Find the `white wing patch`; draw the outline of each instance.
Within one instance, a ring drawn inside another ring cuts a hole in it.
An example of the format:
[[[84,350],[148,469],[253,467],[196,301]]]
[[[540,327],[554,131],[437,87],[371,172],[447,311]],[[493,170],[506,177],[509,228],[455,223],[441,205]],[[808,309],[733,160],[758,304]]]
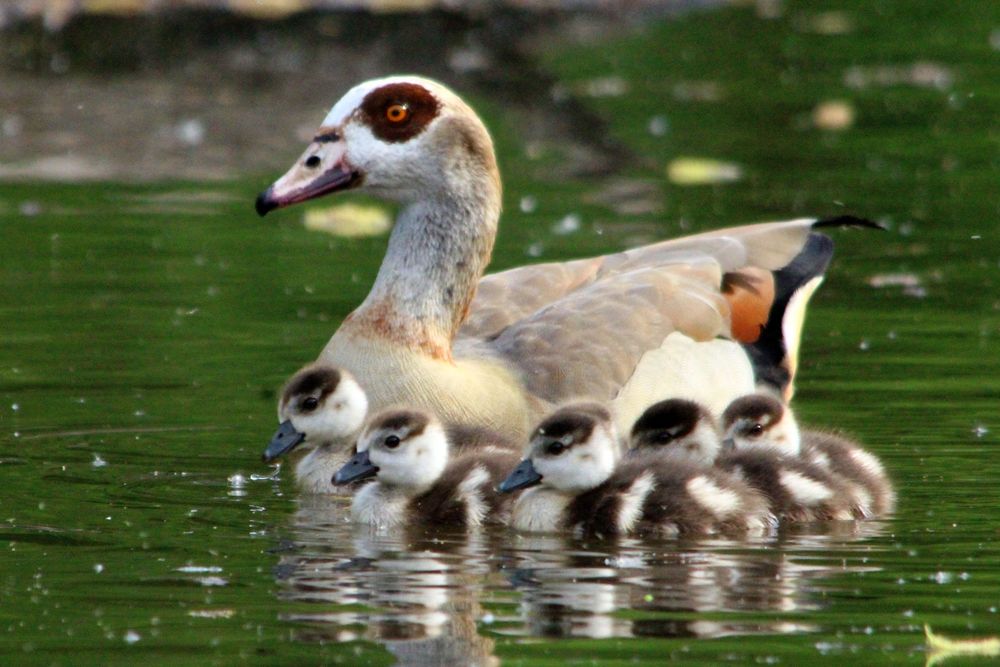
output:
[[[466,526],[477,526],[481,525],[489,510],[488,506],[482,495],[482,487],[491,481],[489,472],[481,466],[475,466],[461,482],[458,487],[460,497],[464,500],[466,508]]]
[[[624,534],[631,532],[637,522],[641,519],[645,502],[649,494],[655,487],[656,483],[652,473],[645,472],[637,478],[623,495],[617,522],[619,531]]]
[[[779,477],[781,483],[797,503],[806,506],[813,506],[829,499],[833,496],[832,490],[824,484],[792,470],[781,470]]]
[[[867,472],[881,477],[885,475],[885,470],[878,458],[861,448],[851,448],[850,455],[855,463]]]
[[[688,491],[697,502],[703,506],[717,518],[724,519],[742,507],[739,494],[734,491],[721,487],[704,475],[698,475],[687,482],[686,487]]]

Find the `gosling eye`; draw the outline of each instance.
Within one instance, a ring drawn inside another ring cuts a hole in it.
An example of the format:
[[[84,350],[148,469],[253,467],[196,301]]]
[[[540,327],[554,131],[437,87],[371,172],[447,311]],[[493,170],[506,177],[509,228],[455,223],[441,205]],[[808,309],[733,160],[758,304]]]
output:
[[[307,412],[311,412],[318,408],[319,402],[318,398],[310,396],[303,400],[300,405],[301,410]]]
[[[384,440],[384,446],[389,449],[394,449],[398,447],[401,442],[399,437],[395,435],[388,435]]]
[[[657,444],[668,444],[674,440],[675,436],[673,432],[665,430],[654,433],[652,437],[652,441]]]
[[[756,423],[748,428],[747,434],[752,437],[758,437],[763,434],[764,430],[763,424]]]
[[[316,155],[313,155],[305,160],[304,164],[306,167],[311,169],[319,166],[321,161],[320,157]]]
[[[546,447],[546,453],[551,456],[558,456],[566,450],[567,446],[563,443],[559,441],[554,441],[549,443]]]

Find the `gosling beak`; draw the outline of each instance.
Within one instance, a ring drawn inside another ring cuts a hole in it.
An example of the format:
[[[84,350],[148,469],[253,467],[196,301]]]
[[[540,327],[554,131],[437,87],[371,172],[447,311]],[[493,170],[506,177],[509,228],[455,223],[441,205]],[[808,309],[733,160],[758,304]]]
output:
[[[731,452],[735,450],[735,443],[734,438],[730,437],[724,439],[721,443],[721,452]]]
[[[336,472],[332,479],[334,484],[340,485],[375,476],[380,469],[371,463],[368,450],[364,450],[355,454],[347,463]]]
[[[254,208],[261,217],[273,210],[321,196],[331,192],[355,187],[363,181],[361,172],[351,167],[346,159],[346,143],[337,131],[321,127],[319,132],[298,161],[277,181],[257,197]]]
[[[505,493],[533,486],[541,482],[543,476],[536,471],[530,459],[523,459],[512,472],[498,487],[501,493]]]
[[[306,435],[296,430],[290,420],[284,420],[279,426],[262,455],[262,459],[266,464],[270,462],[292,450],[297,446],[305,439]]]

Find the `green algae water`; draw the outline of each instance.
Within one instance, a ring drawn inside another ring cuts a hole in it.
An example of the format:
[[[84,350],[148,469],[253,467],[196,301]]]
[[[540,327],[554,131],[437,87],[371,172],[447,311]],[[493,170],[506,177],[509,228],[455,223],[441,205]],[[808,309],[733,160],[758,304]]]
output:
[[[497,139],[507,199],[492,269],[593,254],[736,223],[848,212],[877,219],[886,231],[834,230],[838,254],[808,313],[795,402],[803,423],[851,432],[882,458],[899,488],[899,510],[892,518],[854,524],[787,526],[770,539],[585,542],[553,536],[408,532],[379,538],[350,527],[344,499],[298,498],[287,467],[275,470],[258,459],[275,426],[275,393],[286,376],[317,354],[339,322],[365,295],[384,253],[385,237],[339,238],[303,229],[301,208],[255,218],[252,199],[303,147],[291,139],[273,166],[245,164],[240,179],[123,185],[0,182],[0,662],[7,664],[534,664],[706,662],[916,664],[949,658],[926,652],[923,625],[955,638],[1000,635],[1000,458],[1000,244],[996,227],[1000,214],[1000,7],[991,3],[879,3],[707,9],[602,36],[554,41],[537,56],[557,95],[573,95],[633,157],[599,177],[563,167],[575,159],[559,146],[528,138],[500,96],[470,95]],[[342,90],[318,93],[316,120]],[[947,664],[981,664],[982,658],[964,657]]]

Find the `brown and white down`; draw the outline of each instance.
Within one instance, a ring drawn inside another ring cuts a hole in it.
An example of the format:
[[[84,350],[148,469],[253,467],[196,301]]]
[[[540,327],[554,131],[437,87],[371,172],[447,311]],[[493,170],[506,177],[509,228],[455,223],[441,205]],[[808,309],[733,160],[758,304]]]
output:
[[[263,454],[264,462],[270,462],[304,449],[306,453],[295,463],[294,471],[297,485],[302,492],[325,494],[348,494],[355,485],[340,486],[332,482],[333,475],[355,454],[355,443],[368,412],[366,393],[351,373],[331,365],[317,362],[306,366],[294,374],[286,384],[278,403],[280,425]],[[489,447],[519,450],[517,441],[488,429],[456,424],[446,424],[445,429],[454,454]]]
[[[501,209],[501,186],[491,137],[475,112],[453,92],[437,82],[414,76],[394,76],[363,82],[347,92],[332,108],[299,160],[256,200],[259,214],[337,191],[356,189],[399,203],[400,208],[381,267],[366,300],[343,321],[318,358],[352,373],[364,387],[373,409],[409,404],[430,410],[445,422],[487,427],[523,440],[530,425],[556,406],[580,396],[642,408],[663,397],[678,395],[670,383],[629,382],[635,370],[645,368],[647,378],[687,349],[656,355],[672,333],[706,345],[719,344],[737,355],[741,373],[732,364],[719,382],[699,382],[693,397],[720,407],[747,391],[746,377],[767,381],[790,396],[804,308],[832,256],[832,242],[813,228],[860,222],[847,216],[827,221],[805,219],[724,229],[593,258],[520,267],[483,277],[492,253]],[[780,321],[786,337],[761,339],[761,329],[771,320]]]
[[[445,525],[474,527],[490,523],[504,523],[513,499],[497,492],[497,485],[518,461],[518,453],[504,446],[494,446],[481,442],[452,456],[447,432],[438,419],[428,412],[415,409],[389,409],[376,415],[367,423],[357,441],[357,452],[334,476],[334,484],[346,484],[372,478],[372,482],[357,488],[352,501],[351,516],[355,522],[382,529],[413,525]]]
[[[506,492],[525,489],[513,505],[510,524],[516,529],[532,532],[570,531],[581,536],[660,535],[658,536],[763,533],[775,524],[764,497],[732,475],[659,450],[639,457],[621,458],[617,433],[610,412],[600,404],[585,402],[562,407],[543,420],[533,432],[526,457],[499,488]]]
[[[791,408],[775,397],[765,393],[756,393],[737,399],[725,411],[722,418],[726,441],[730,439],[737,450],[757,450],[768,449],[795,457],[847,483],[855,495],[857,503],[865,517],[880,517],[891,513],[895,510],[896,496],[893,485],[881,461],[859,443],[834,433],[800,428]]]
[[[744,410],[748,404],[736,402],[724,414],[724,424],[728,427],[724,437],[710,413],[702,406],[691,401],[671,399],[650,406],[633,427],[629,443],[634,453],[657,449],[672,450],[702,464],[709,464],[736,474],[766,495],[773,511],[781,520],[798,521],[863,518],[873,515],[870,495],[857,484],[827,467],[820,466],[795,454],[788,441],[797,441],[797,430],[791,428],[770,432],[771,440],[752,437],[752,433],[765,430],[756,420],[758,413]]]

